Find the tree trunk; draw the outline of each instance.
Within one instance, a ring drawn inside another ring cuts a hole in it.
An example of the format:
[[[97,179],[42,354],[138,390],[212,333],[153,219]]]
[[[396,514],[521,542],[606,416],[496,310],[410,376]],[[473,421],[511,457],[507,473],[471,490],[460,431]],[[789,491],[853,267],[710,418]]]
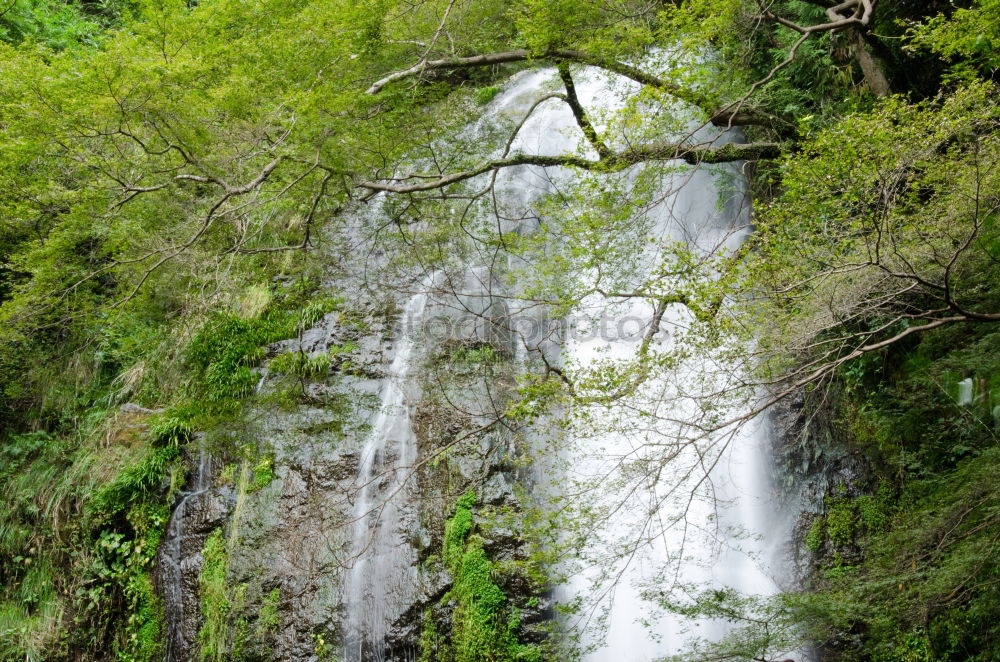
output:
[[[881,97],[891,94],[891,89],[883,67],[882,63],[874,53],[861,29],[853,29],[848,31],[849,40],[856,59],[863,73],[866,82],[875,95]]]

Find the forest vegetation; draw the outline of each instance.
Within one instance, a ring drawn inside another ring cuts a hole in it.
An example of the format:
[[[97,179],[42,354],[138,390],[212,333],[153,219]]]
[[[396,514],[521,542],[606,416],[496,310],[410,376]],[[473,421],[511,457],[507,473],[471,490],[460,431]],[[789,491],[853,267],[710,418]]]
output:
[[[650,334],[631,361],[589,367],[543,363],[498,412],[497,424],[517,426],[555,409],[626,400],[690,352],[727,352],[737,374],[695,422],[700,434],[726,431],[785,398],[802,401],[800,444],[844,448],[867,468],[856,483],[833,488],[802,534],[811,569],[801,588],[759,603],[719,592],[670,609],[723,616],[747,627],[724,645],[692,651],[690,660],[763,659],[754,650],[809,645],[824,660],[910,662],[1000,659],[1000,186],[1000,0],[332,0],[0,0],[0,660],[158,660],[164,657],[164,611],[152,579],[154,559],[185,476],[185,448],[206,433],[218,455],[244,462],[244,488],[257,490],[275,477],[269,458],[255,445],[223,433],[250,407],[269,344],[298,336],[332,311],[351,319],[351,292],[331,293],[330,275],[357,270],[359,253],[380,256],[365,283],[386,297],[411,290],[413,273],[452,269],[502,253],[530,265],[514,274],[524,301],[566,315],[590,297],[648,303]],[[668,247],[663,265],[626,291],[618,289],[636,269],[634,217],[655,195],[656,178],[680,168],[736,162],[747,176],[753,200],[753,232],[739,248],[700,255],[683,246]],[[448,660],[534,660],[545,653],[518,640],[490,561],[470,527],[475,495],[460,497],[445,534],[443,566],[460,576],[453,589],[469,622],[456,625]],[[560,82],[534,104],[566,103],[579,127],[581,149],[560,155],[512,150],[518,126],[500,120],[474,136],[465,131],[516,72],[554,66]],[[520,234],[498,226],[497,173],[523,165],[570,168],[581,173],[581,186],[550,202],[552,233]],[[258,659],[242,651],[232,595],[226,594],[222,534],[205,551],[202,659]],[[593,114],[575,92],[585,68],[630,85],[630,103],[615,113]],[[274,359],[271,370],[300,378],[351,368],[346,344],[318,360],[288,354]],[[687,308],[692,321],[680,344],[666,351],[649,342],[666,311]],[[740,131],[745,140],[723,144],[697,138],[691,124]],[[270,594],[253,636],[269,637],[280,606]],[[491,349],[475,347],[455,361],[492,363]],[[644,163],[644,173],[626,186],[618,175]],[[598,284],[579,275],[590,269],[607,275]],[[317,656],[330,655],[330,645],[317,634]]]

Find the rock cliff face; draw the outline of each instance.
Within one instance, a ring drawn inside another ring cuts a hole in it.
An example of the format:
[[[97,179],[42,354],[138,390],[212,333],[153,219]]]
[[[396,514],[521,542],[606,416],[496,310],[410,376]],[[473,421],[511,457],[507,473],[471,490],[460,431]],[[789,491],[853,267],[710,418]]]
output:
[[[197,639],[199,623],[199,572],[202,565],[202,549],[210,533],[227,520],[234,494],[229,487],[211,488],[213,465],[207,454],[199,452],[198,456],[186,458],[191,468],[186,483],[192,487],[180,494],[169,526],[165,543],[159,551],[156,570],[157,587],[164,598],[168,623],[168,658],[185,660]]]
[[[228,648],[246,659],[297,660],[339,659],[347,637],[344,590],[354,563],[358,562],[356,504],[363,488],[358,479],[363,453],[380,417],[393,361],[407,333],[417,342],[402,401],[416,444],[416,463],[398,469],[398,443],[376,449],[374,489],[378,499],[392,499],[401,514],[391,523],[399,546],[397,561],[414,585],[390,590],[383,610],[384,642],[366,645],[362,659],[413,659],[427,613],[447,620],[448,606],[438,604],[450,587],[451,577],[432,559],[440,554],[445,523],[460,495],[475,488],[483,504],[516,506],[512,490],[516,480],[516,439],[507,429],[489,427],[515,383],[511,349],[496,325],[502,315],[485,296],[483,306],[430,291],[425,324],[413,329],[399,315],[403,304],[356,300],[295,338],[269,347],[269,357],[294,352],[312,358],[336,353],[330,368],[308,377],[280,374],[265,362],[257,395],[238,426],[212,431],[202,444],[213,460],[207,468],[192,456],[187,484],[197,486],[184,493],[175,508],[173,530],[159,552],[157,578],[165,602],[170,638],[169,660],[185,661],[199,658],[199,633],[211,617],[199,598],[204,546],[211,532],[221,528],[225,542],[227,612],[224,626]],[[488,552],[498,558],[522,556],[518,535],[491,534]],[[226,438],[225,448],[247,448],[246,458],[212,455],[213,438]],[[541,608],[523,616],[526,627],[540,619]],[[392,495],[396,473],[409,487]]]
[[[814,520],[825,512],[827,496],[836,493],[845,496],[857,497],[871,481],[871,468],[862,453],[852,450],[828,400],[818,403],[808,403],[800,391],[775,404],[770,414],[774,435],[773,457],[774,485],[781,491],[780,500],[784,505],[786,516],[794,520],[791,537],[785,543],[785,564],[789,571],[788,588],[807,585],[816,569],[816,555],[807,548],[806,539]]]

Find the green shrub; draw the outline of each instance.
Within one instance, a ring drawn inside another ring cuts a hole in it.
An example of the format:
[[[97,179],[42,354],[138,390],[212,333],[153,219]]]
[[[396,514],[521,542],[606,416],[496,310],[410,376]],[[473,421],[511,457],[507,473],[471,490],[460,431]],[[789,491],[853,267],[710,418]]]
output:
[[[867,533],[875,533],[885,530],[889,523],[891,515],[895,505],[895,495],[891,485],[888,481],[882,480],[879,485],[874,495],[863,495],[854,500],[857,506],[859,521]]]
[[[150,441],[155,445],[170,445],[177,446],[190,440],[194,430],[188,419],[177,415],[164,415],[157,418],[150,424],[149,431]]]
[[[287,374],[309,379],[319,378],[327,374],[332,366],[333,360],[331,354],[327,353],[311,356],[302,352],[295,351],[281,354],[272,359],[269,365],[270,371]]]
[[[281,596],[279,588],[274,588],[263,598],[259,612],[257,626],[259,634],[264,635],[269,633],[275,630],[279,624],[279,619],[278,610]]]
[[[460,560],[466,539],[473,526],[473,511],[477,498],[474,492],[468,492],[458,499],[455,513],[446,523],[442,555],[445,566],[454,572]]]
[[[151,451],[144,460],[122,471],[115,480],[95,493],[92,502],[98,515],[106,517],[121,511],[134,502],[152,494],[162,483],[167,476],[171,463],[178,457],[180,452],[177,446],[169,446]]]
[[[163,612],[151,578],[153,562],[170,513],[158,489],[176,465],[178,448],[129,447],[103,444],[97,440],[81,441],[35,433],[14,437],[0,448],[0,471],[0,574],[6,583],[0,590],[0,659],[51,659],[67,649],[100,651],[102,655],[128,662],[151,662],[162,659]]]
[[[468,364],[493,365],[501,362],[503,358],[494,347],[485,344],[471,347],[461,347],[457,349],[452,353],[451,360],[458,363]]]
[[[442,645],[433,616],[432,609],[425,609],[422,618],[422,625],[419,643],[420,656],[418,662],[436,662],[441,659],[437,653]]]
[[[1000,563],[994,540],[1000,516],[1000,495],[995,488],[1000,462],[1000,450],[991,449],[960,463],[956,469],[930,478],[909,481],[896,501],[890,484],[883,482],[873,496],[857,498],[853,504],[845,498],[830,506],[829,518],[841,521],[837,542],[845,544],[847,530],[859,523],[865,527],[865,537],[859,541],[865,557],[859,564],[830,567],[823,572],[819,590],[804,600],[810,609],[803,622],[820,629],[819,638],[852,629],[863,631],[866,636],[842,651],[841,660],[988,662],[1000,655],[1000,591],[995,582]]]
[[[293,305],[293,301],[284,298],[255,317],[247,319],[233,314],[218,314],[203,325],[187,347],[187,359],[197,378],[197,386],[208,403],[208,413],[231,415],[237,411],[243,400],[253,392],[260,378],[253,370],[265,357],[267,345],[295,336],[314,325],[338,303],[333,299],[324,299],[304,302],[298,308],[290,309],[279,307]],[[331,358],[325,355],[314,360],[297,353],[290,353],[275,358],[279,365],[271,367],[280,372],[301,373],[313,376],[320,374],[329,368]]]
[[[269,457],[262,457],[254,467],[251,479],[248,486],[248,491],[253,492],[262,489],[271,483],[275,479],[274,464],[273,459]]]
[[[837,546],[846,546],[851,544],[854,538],[856,514],[853,503],[849,500],[844,499],[835,501],[829,508],[826,518],[826,529],[832,543]]]
[[[488,86],[486,87],[477,88],[474,92],[474,98],[476,103],[481,106],[485,106],[490,102],[501,92],[501,88],[498,86]]]
[[[271,312],[258,319],[247,320],[233,315],[221,315],[205,324],[187,348],[187,357],[200,379],[200,385],[205,397],[215,410],[232,411],[243,398],[252,393],[259,379],[252,369],[265,357],[266,345],[293,336],[295,332],[296,316],[282,312]]]
[[[810,552],[816,553],[821,549],[824,542],[826,534],[825,517],[816,517],[813,521],[805,537],[805,545]]]

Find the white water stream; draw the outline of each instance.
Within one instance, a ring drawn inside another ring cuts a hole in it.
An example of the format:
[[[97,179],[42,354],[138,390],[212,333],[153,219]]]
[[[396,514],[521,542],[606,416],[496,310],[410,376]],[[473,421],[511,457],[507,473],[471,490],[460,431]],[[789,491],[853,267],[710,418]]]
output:
[[[777,590],[773,577],[774,548],[763,541],[782,539],[787,525],[778,517],[769,480],[769,428],[757,420],[730,437],[709,438],[686,444],[696,431],[682,423],[701,414],[692,395],[732,371],[709,357],[693,357],[672,372],[672,377],[652,377],[626,405],[591,409],[588,416],[570,425],[557,475],[543,478],[541,488],[578,505],[582,500],[597,522],[580,554],[578,572],[555,591],[562,602],[581,601],[580,612],[566,619],[568,628],[580,634],[584,662],[644,662],[683,652],[690,636],[717,641],[729,629],[726,623],[705,619],[689,621],[658,611],[651,600],[672,589],[674,599],[690,599],[699,590],[728,587],[746,595],[769,595]],[[704,252],[738,246],[747,232],[749,214],[742,176],[737,166],[679,171],[661,181],[658,201],[644,209],[645,247],[640,249],[638,277],[646,276],[659,260],[659,247],[676,240]],[[651,304],[635,298],[632,304],[591,296],[580,305],[556,360],[584,369],[612,360],[633,358],[645,329],[618,324],[623,320],[650,321]],[[512,150],[551,155],[589,151],[567,105],[552,100],[535,109],[521,129]],[[510,218],[533,218],[538,199],[572,185],[575,175],[563,169],[524,167],[503,174],[498,182]],[[576,89],[582,103],[594,118],[621,108],[634,87],[589,70],[577,74]],[[524,73],[491,104],[491,111],[520,118],[556,76],[551,69]],[[668,349],[674,333],[683,331],[689,315],[678,306],[671,306],[663,320],[653,348]],[[702,128],[693,134],[700,141],[729,139]],[[624,181],[634,181],[634,172],[625,174]],[[670,463],[657,462],[670,454]]]
[[[412,598],[416,589],[417,578],[409,543],[407,539],[406,504],[410,500],[412,484],[405,481],[417,459],[417,444],[411,421],[411,404],[408,400],[407,384],[416,349],[416,333],[420,328],[428,296],[425,290],[411,296],[403,312],[395,353],[383,386],[378,413],[361,453],[357,480],[358,490],[353,506],[352,557],[344,587],[345,623],[345,662],[381,662],[385,659],[384,644],[393,606]],[[421,285],[425,289],[433,285],[433,275]]]

